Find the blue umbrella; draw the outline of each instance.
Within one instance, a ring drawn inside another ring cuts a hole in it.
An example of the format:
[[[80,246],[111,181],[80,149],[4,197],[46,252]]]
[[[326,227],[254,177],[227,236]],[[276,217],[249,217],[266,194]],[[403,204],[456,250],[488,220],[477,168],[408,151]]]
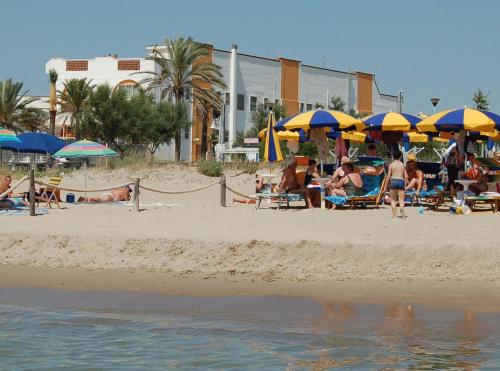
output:
[[[66,144],[64,141],[52,135],[46,133],[40,132],[26,132],[17,136],[21,143],[14,143],[10,142],[2,146],[4,149],[26,153],[53,154],[65,146]]]

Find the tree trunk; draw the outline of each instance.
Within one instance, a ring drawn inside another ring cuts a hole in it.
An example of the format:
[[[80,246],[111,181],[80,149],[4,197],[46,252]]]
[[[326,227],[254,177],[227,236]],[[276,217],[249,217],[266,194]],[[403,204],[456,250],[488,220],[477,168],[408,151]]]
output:
[[[55,125],[56,115],[56,111],[50,111],[50,126],[49,130],[50,134],[55,135]]]
[[[208,129],[208,125],[207,118],[204,118],[202,123],[202,127],[201,150],[201,154],[202,160],[206,159],[206,154],[208,150],[208,134],[207,136]]]
[[[175,161],[180,162],[181,158],[181,131],[179,130],[175,135],[175,140],[174,138],[175,144]]]

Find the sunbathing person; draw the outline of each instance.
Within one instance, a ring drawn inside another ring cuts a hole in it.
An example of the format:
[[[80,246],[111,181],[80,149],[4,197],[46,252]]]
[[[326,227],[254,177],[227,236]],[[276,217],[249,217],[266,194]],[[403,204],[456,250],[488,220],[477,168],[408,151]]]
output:
[[[345,162],[342,166],[345,175],[336,183],[335,188],[331,189],[331,195],[341,196],[342,197],[355,196],[359,196],[363,195],[363,183],[360,174],[354,171],[354,165],[350,162]],[[336,205],[332,204],[332,209],[334,209]]]
[[[122,187],[100,195],[96,197],[79,197],[78,202],[102,203],[121,201],[130,201],[132,189],[127,185]]]
[[[22,197],[13,197],[12,192],[8,192],[11,187],[10,185],[12,180],[12,178],[10,175],[0,177],[0,195],[7,192],[4,196],[0,197],[0,208],[12,208],[20,206],[26,206],[29,205],[20,198]]]
[[[424,184],[424,175],[422,171],[418,169],[417,164],[414,157],[409,156],[406,165],[406,171],[408,176],[408,180],[407,184],[405,188],[406,191],[415,191],[415,194],[418,196],[423,188]]]
[[[326,182],[325,185],[328,194],[329,194],[329,190],[333,189],[338,181],[343,177],[345,176],[345,173],[342,166],[344,164],[350,162],[349,158],[345,156],[344,155],[341,159],[341,163],[340,161],[341,166],[336,169],[331,178],[331,179]]]
[[[279,193],[296,193],[303,194],[305,191],[303,185],[299,183],[296,170],[297,166],[297,163],[294,157],[290,162],[288,166],[283,170],[283,175],[279,187]]]
[[[308,185],[310,185],[314,178],[318,178],[320,177],[318,172],[317,165],[316,161],[314,159],[310,159],[308,168],[306,169],[304,181],[305,195],[306,202],[309,209],[310,208],[319,207],[321,203],[320,191],[316,188],[308,188]]]

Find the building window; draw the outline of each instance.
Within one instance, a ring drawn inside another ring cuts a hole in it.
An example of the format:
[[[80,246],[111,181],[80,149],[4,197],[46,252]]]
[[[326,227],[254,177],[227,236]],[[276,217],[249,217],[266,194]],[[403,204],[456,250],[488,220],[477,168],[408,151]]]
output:
[[[119,60],[118,63],[118,70],[140,70],[140,60]]]
[[[230,104],[230,93],[225,93],[225,104],[228,105]]]
[[[263,100],[264,104],[264,107],[267,108],[268,106],[268,102],[269,104],[268,100],[269,102],[268,98],[264,98]]]
[[[250,111],[254,112],[255,110],[256,112],[257,106],[257,97],[251,96],[250,99]]]
[[[185,100],[189,102],[191,99],[191,95],[189,90],[184,93]]]
[[[238,94],[237,97],[237,110],[244,110],[245,108],[244,102],[245,96],[241,94]]]
[[[303,113],[304,111],[304,104],[302,101],[300,104],[300,113]]]
[[[277,106],[280,105],[280,99],[275,99],[274,103],[276,107]]]
[[[313,105],[311,104],[307,104],[306,106],[306,110],[309,111],[313,110]]]
[[[189,130],[188,128],[184,128],[184,139],[189,139]]]
[[[138,92],[138,86],[135,84],[122,84],[118,86],[118,88],[120,91],[124,91],[127,97],[127,99],[129,99]]]

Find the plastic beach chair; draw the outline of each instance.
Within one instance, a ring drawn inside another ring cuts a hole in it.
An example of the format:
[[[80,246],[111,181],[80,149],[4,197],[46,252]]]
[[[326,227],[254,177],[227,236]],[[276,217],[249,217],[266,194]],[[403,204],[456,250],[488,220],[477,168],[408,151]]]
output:
[[[48,185],[49,183],[50,185],[43,189],[43,191],[40,196],[36,197],[39,205],[40,201],[46,200],[46,204],[45,207],[46,207],[52,208],[51,203],[55,202],[59,209],[60,207],[60,203],[58,197],[56,193],[57,188],[62,180],[62,177],[58,176],[54,176],[49,179]]]

